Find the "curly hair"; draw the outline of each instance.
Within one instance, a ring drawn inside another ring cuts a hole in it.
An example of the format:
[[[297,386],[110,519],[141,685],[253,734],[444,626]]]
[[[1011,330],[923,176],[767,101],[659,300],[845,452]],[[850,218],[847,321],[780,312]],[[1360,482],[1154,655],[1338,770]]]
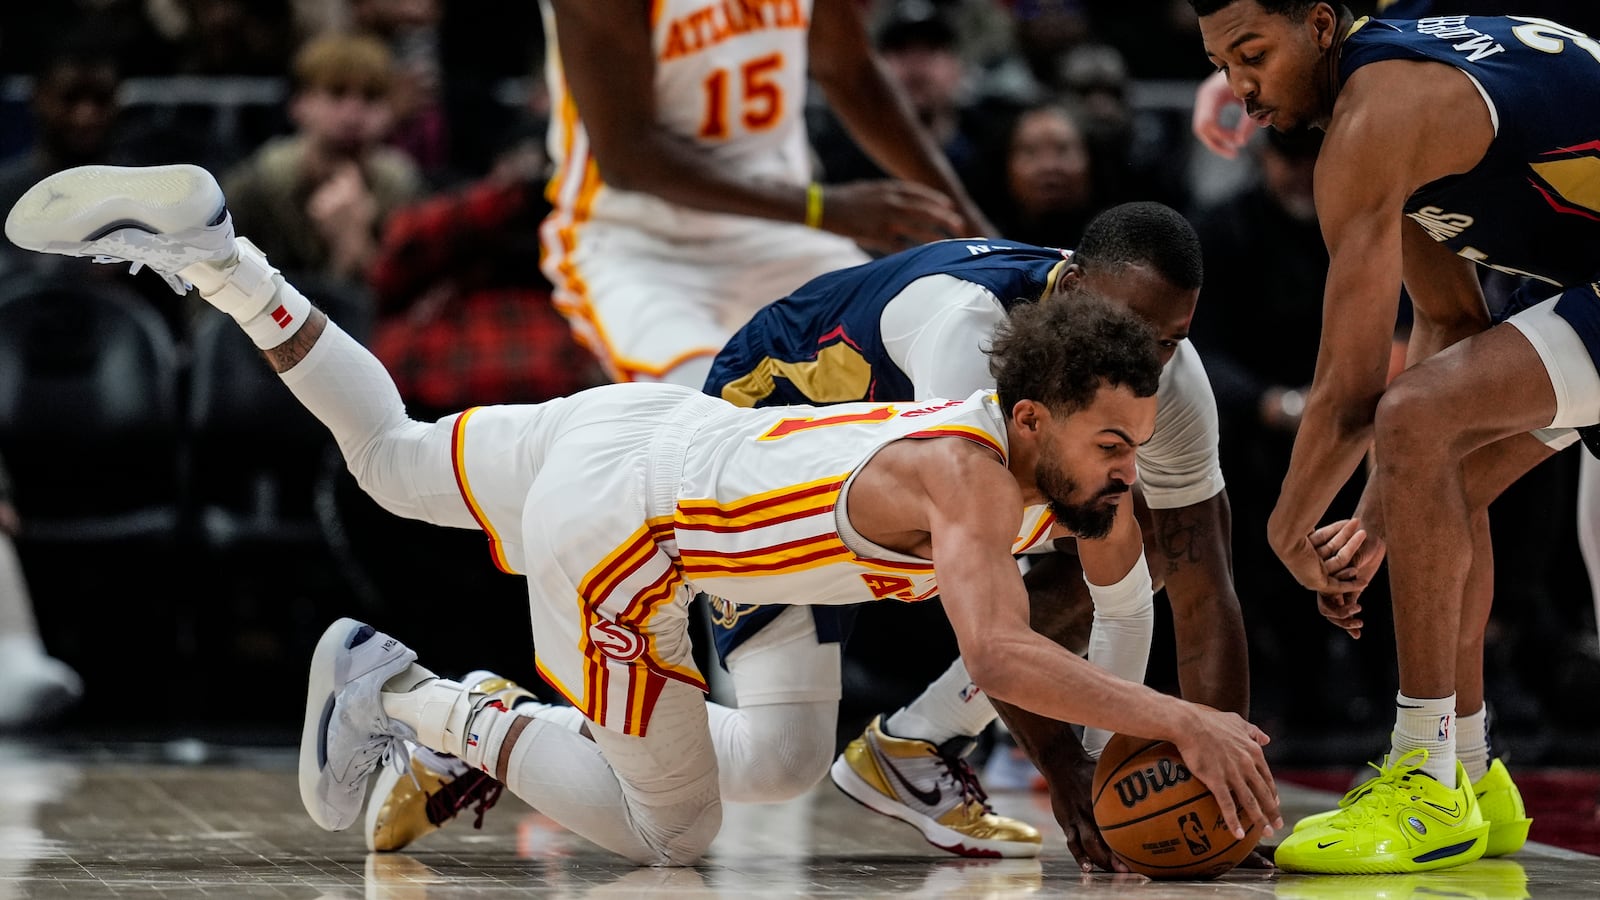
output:
[[[1141,398],[1155,395],[1161,371],[1156,335],[1152,328],[1130,310],[1094,295],[1081,294],[1018,305],[997,329],[989,350],[989,366],[1003,407],[1009,412],[1021,399],[1032,399],[1055,411],[1069,414],[1091,405],[1101,385],[1126,386]]]

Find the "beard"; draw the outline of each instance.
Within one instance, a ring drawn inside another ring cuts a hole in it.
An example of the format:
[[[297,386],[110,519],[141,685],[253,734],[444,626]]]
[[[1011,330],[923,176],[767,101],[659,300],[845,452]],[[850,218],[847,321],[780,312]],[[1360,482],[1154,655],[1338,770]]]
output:
[[[1036,485],[1049,501],[1049,506],[1056,521],[1080,538],[1093,540],[1105,537],[1113,526],[1119,506],[1103,502],[1108,498],[1127,493],[1129,485],[1111,481],[1086,502],[1076,503],[1068,499],[1078,493],[1078,484],[1056,466],[1041,460],[1036,469]]]

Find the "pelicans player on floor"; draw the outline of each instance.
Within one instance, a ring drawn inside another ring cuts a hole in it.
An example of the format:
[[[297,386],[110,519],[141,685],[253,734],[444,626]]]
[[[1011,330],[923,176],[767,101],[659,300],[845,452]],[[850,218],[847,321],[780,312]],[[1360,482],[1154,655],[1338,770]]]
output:
[[[1012,242],[943,241],[821,277],[762,310],[716,358],[706,391],[741,405],[906,400],[964,393],[992,382],[983,348],[1010,311],[1037,303],[1071,303],[1084,293],[1104,295],[1135,312],[1158,332],[1163,362],[1155,434],[1137,450],[1143,499],[1149,506],[1149,549],[1160,565],[1147,567],[1138,519],[1124,515],[1106,539],[1078,541],[1065,553],[1035,547],[1027,579],[1034,599],[1034,626],[1071,647],[1084,641],[1068,627],[1092,601],[1093,620],[1086,650],[1089,660],[1128,680],[1143,681],[1153,626],[1152,591],[1165,584],[1175,612],[1182,684],[1186,698],[1243,714],[1248,710],[1248,667],[1243,625],[1231,578],[1227,502],[1217,455],[1217,412],[1204,367],[1186,338],[1201,282],[1201,250],[1193,229],[1179,213],[1158,203],[1130,203],[1111,208],[1090,221],[1076,253]],[[997,713],[959,659],[908,707],[874,721],[831,767],[835,783],[866,806],[914,824],[937,846],[1002,847],[1012,856],[1037,851],[1039,837],[1030,827],[994,815],[956,787],[977,783],[962,754]],[[835,711],[840,697],[839,648],[849,609],[721,604],[716,636],[744,712],[771,703],[772,715],[747,721],[755,744],[777,747],[817,710]],[[1089,776],[1107,735],[1095,728],[1085,732],[1082,750],[1069,725],[1005,707],[1013,732],[1042,768],[1070,848],[1083,867],[1118,865],[1100,839],[1090,811]],[[798,699],[774,674],[797,670],[830,672],[814,695]],[[819,779],[832,753],[800,763]],[[782,723],[780,709],[791,709],[794,721]]]
[[[6,218],[7,237],[28,249],[148,265],[180,288],[192,281],[202,297],[235,318],[300,401],[329,428],[362,488],[393,512],[447,526],[483,529],[499,566],[526,574],[539,672],[582,713],[582,729],[432,675],[401,642],[345,618],[329,626],[313,655],[300,760],[301,796],[317,824],[338,831],[357,820],[379,760],[401,755],[410,740],[489,772],[550,818],[636,863],[678,865],[699,860],[720,828],[719,760],[740,763],[717,743],[687,627],[687,602],[695,589],[749,604],[793,598],[826,605],[895,598],[941,596],[974,679],[984,691],[1047,717],[1171,740],[1223,805],[1224,828],[1242,839],[1246,826],[1280,827],[1276,792],[1261,750],[1267,737],[1246,721],[1114,677],[1030,629],[1027,594],[1011,554],[1043,536],[1050,516],[1082,535],[1108,532],[1135,476],[1134,450],[1154,428],[1160,366],[1153,332],[1129,312],[1102,300],[1036,305],[1015,312],[993,347],[997,391],[923,403],[744,409],[675,385],[612,385],[543,404],[476,408],[429,423],[412,421],[383,366],[282,279],[256,248],[233,234],[220,189],[207,172],[188,165],[132,169],[97,166],[66,169],[30,189]]]
[[[548,79],[554,104],[547,143],[558,168],[549,188],[554,208],[541,230],[544,269],[555,286],[555,302],[617,380],[661,381],[700,388],[712,357],[761,304],[822,273],[866,260],[858,245],[887,250],[942,237],[988,233],[992,230],[875,58],[854,0],[544,0]],[[859,143],[896,179],[825,187],[813,181],[804,118],[808,75]]]

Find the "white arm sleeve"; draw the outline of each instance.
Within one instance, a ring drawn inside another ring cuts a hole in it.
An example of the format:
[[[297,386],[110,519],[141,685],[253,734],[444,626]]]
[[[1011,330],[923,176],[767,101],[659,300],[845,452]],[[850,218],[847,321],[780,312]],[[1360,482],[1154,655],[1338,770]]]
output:
[[[1153,584],[1145,558],[1142,552],[1129,573],[1113,586],[1099,586],[1085,580],[1095,607],[1087,656],[1088,661],[1124,680],[1140,684],[1144,683],[1154,628]],[[1096,728],[1085,728],[1082,746],[1090,757],[1097,760],[1111,736],[1110,732]]]
[[[1156,421],[1152,439],[1138,449],[1138,476],[1146,502],[1151,508],[1168,509],[1195,505],[1216,495],[1225,487],[1218,452],[1219,431],[1216,401],[1199,355],[1189,341],[1183,341],[1163,371],[1157,395],[1158,404]]]
[[[933,274],[915,280],[887,303],[880,317],[880,331],[887,354],[914,385],[914,400],[964,398],[993,384],[986,353],[995,327],[1007,316],[996,295],[979,285],[945,274]]]

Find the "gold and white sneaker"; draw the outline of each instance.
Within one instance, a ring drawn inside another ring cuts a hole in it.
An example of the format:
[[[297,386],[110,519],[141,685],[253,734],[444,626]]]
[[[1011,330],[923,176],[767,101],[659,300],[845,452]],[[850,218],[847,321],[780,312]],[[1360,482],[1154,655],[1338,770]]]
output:
[[[399,851],[420,838],[439,829],[470,805],[476,814],[474,828],[481,828],[484,815],[498,800],[504,786],[487,773],[470,768],[462,759],[412,744],[408,770],[385,765],[379,773],[367,807],[365,832],[368,849],[375,852]],[[517,684],[484,669],[467,674],[462,681],[472,692],[490,694],[490,702],[499,702],[508,710],[523,699],[535,696]]]
[[[995,814],[975,774],[965,758],[976,741],[958,738],[939,746],[925,740],[897,738],[884,733],[880,715],[836,759],[829,773],[834,783],[848,796],[872,810],[915,826],[932,845],[954,854],[971,857],[1029,858],[1039,855],[1042,839],[1038,830],[1024,822]]]

